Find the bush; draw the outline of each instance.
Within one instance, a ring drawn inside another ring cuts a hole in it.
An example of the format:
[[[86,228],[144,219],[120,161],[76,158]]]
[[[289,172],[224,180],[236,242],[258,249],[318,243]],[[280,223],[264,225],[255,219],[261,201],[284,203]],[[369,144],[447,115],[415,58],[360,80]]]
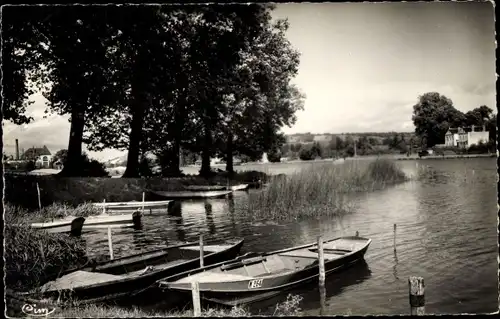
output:
[[[304,148],[300,150],[299,155],[299,159],[305,161],[311,160],[313,159],[313,155],[310,149],[306,149]]]

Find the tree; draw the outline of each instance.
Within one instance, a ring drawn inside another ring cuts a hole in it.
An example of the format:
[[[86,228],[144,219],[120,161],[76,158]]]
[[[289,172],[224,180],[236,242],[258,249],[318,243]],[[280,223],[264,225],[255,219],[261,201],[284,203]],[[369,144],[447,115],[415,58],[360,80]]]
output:
[[[413,110],[414,108],[412,119],[415,126],[415,132],[425,143],[425,147],[431,147],[437,144],[443,143],[445,134],[450,127],[454,127],[463,126],[466,121],[465,115],[453,107],[453,102],[447,97],[436,92],[430,92],[419,96],[418,103],[414,105]]]
[[[58,161],[60,161],[64,166],[65,164],[67,159],[67,155],[68,153],[67,149],[62,149],[58,151],[57,151],[52,158],[50,164],[50,166],[53,166],[54,163]]]
[[[8,68],[13,78],[8,77],[5,87],[18,89],[7,89],[10,117],[15,117],[13,113],[17,113],[18,119],[13,121],[19,124],[30,120],[22,115],[26,104],[20,105],[20,101],[33,92],[26,84],[27,78],[40,89],[48,101],[50,109],[46,111],[61,114],[70,114],[71,125],[67,164],[61,174],[75,176],[81,174],[79,162],[82,148],[82,136],[87,113],[94,113],[95,117],[100,117],[107,109],[101,93],[107,89],[105,78],[107,68],[104,63],[106,39],[109,35],[107,26],[102,22],[109,9],[103,8],[97,12],[89,7],[18,7],[10,9],[13,16],[17,16],[12,26],[16,32],[9,33],[7,42],[13,44],[7,51],[8,63],[12,62],[15,67]],[[21,59],[15,59],[15,55],[22,55]]]
[[[314,142],[310,150],[311,156],[313,158],[322,157],[323,155],[323,151],[321,146],[318,142]]]
[[[494,111],[485,105],[484,105],[470,111],[465,114],[467,125],[471,126],[473,125],[477,126],[481,126],[486,125],[486,124],[491,117]]]
[[[266,6],[266,10],[257,17],[261,24],[255,37],[244,46],[238,54],[242,57],[238,64],[232,64],[233,72],[227,72],[221,80],[226,83],[222,97],[221,118],[217,126],[220,130],[212,132],[215,140],[222,139],[215,143],[220,146],[216,150],[219,155],[226,159],[226,171],[233,173],[233,164],[232,157],[237,154],[243,154],[251,156],[265,152],[273,154],[286,140],[278,131],[285,125],[291,126],[295,121],[295,112],[303,107],[303,95],[295,86],[291,85],[290,80],[298,72],[299,54],[291,45],[285,35],[288,25],[286,21],[280,20],[271,25],[271,17]]]

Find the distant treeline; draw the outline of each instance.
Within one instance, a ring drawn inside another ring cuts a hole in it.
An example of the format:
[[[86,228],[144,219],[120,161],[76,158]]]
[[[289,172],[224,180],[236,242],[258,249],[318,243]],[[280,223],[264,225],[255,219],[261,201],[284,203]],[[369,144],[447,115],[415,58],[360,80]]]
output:
[[[292,160],[294,159],[309,160],[317,158],[351,157],[355,155],[366,155],[411,153],[416,151],[418,147],[417,141],[412,133],[401,133],[389,132],[387,133],[355,133],[355,135],[345,134],[321,134],[322,137],[329,136],[330,138],[325,138],[320,141],[314,142],[314,137],[319,135],[307,134],[296,134],[295,137],[299,137],[300,142],[291,143],[289,142],[282,146],[279,155]],[[267,154],[270,161],[275,158],[274,154]]]

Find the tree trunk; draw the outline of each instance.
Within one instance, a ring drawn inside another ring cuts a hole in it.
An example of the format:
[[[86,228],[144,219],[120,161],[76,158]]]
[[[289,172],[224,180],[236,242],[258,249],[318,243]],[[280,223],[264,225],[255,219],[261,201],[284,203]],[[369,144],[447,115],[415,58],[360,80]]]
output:
[[[146,102],[146,92],[140,87],[136,86],[132,87],[133,100],[133,109],[131,127],[131,131],[129,137],[129,146],[127,158],[127,167],[122,177],[127,178],[139,178],[139,165],[140,145],[142,138],[142,132],[144,120]]]
[[[171,157],[170,166],[169,170],[172,176],[180,176],[180,142],[178,137],[175,137],[175,138],[173,142],[173,148]]]
[[[209,126],[205,125],[205,135],[203,148],[202,153],[202,163],[200,171],[200,175],[204,177],[209,177],[211,172],[210,161],[211,153],[212,141],[212,137],[211,132],[208,127]]]
[[[228,137],[226,149],[226,170],[231,176],[234,172],[233,157],[233,134],[229,132]]]
[[[74,106],[72,109],[71,118],[70,135],[68,147],[67,157],[62,170],[59,174],[61,176],[75,177],[82,176],[83,169],[81,161],[82,161],[82,149],[83,135],[85,120],[85,114],[84,109],[80,106]]]

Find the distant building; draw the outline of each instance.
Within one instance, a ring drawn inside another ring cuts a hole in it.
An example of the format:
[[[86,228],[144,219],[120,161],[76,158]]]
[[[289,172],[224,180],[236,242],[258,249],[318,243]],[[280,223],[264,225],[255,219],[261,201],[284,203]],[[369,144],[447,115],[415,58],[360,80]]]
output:
[[[445,146],[450,147],[454,147],[458,146],[459,135],[457,129],[450,128],[447,132],[445,136]]]
[[[456,129],[449,129],[445,136],[445,146],[454,146],[462,148],[469,148],[471,145],[488,142],[489,138],[489,132],[485,130],[485,126],[482,127],[482,131],[475,131],[475,125],[465,128],[460,127]]]
[[[328,134],[322,134],[318,135],[314,135],[314,142],[326,142],[331,140],[332,139],[332,135]]]
[[[22,158],[24,160],[28,161],[32,160],[35,161],[35,165],[40,168],[50,168],[50,163],[52,159],[52,154],[45,145],[41,148],[37,148],[33,147],[28,149],[23,153]]]

